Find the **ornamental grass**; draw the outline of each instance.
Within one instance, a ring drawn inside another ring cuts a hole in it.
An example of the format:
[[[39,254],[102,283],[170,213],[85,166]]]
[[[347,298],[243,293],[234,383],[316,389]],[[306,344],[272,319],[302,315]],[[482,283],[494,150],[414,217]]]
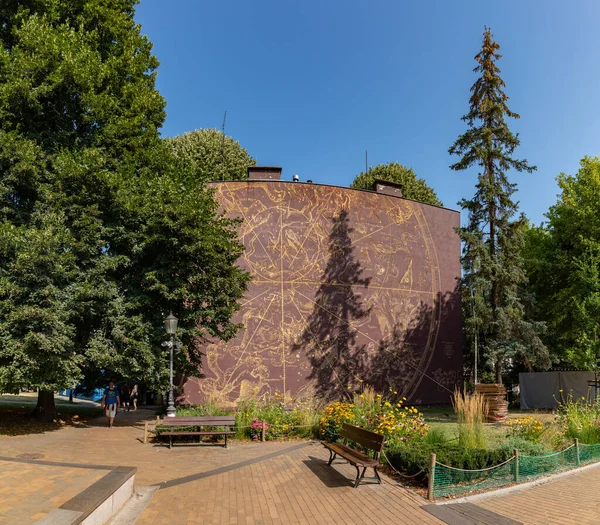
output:
[[[458,437],[459,445],[464,448],[475,449],[482,449],[486,447],[487,443],[484,425],[488,412],[488,407],[482,395],[478,394],[468,395],[466,392],[456,389],[453,395],[453,406],[457,416],[458,428]]]

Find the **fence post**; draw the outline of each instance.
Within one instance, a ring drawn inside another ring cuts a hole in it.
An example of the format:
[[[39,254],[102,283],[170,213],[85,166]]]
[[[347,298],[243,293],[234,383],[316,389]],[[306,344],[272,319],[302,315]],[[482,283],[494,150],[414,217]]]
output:
[[[576,466],[580,466],[580,456],[579,443],[578,438],[575,438],[574,441],[575,446],[576,450]]]
[[[265,442],[265,431],[266,433],[265,424],[265,420],[262,421],[261,439],[262,442]]]
[[[519,451],[515,447],[514,451],[515,461],[514,480],[517,484],[519,481]]]
[[[147,443],[148,431],[148,424],[147,420],[144,424],[144,436],[143,443],[145,444]]]
[[[429,470],[428,488],[428,492],[427,497],[429,501],[434,501],[434,486],[435,476],[436,454],[432,452],[431,456]]]

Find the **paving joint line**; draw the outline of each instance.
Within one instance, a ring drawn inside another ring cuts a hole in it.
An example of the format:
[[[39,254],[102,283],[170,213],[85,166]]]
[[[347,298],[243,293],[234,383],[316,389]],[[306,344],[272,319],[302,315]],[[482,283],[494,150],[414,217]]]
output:
[[[159,490],[165,489],[214,476],[235,470],[286,454],[314,444],[314,442],[306,442],[287,448],[281,451],[277,451],[236,463],[208,471],[190,475],[159,483],[154,485],[159,487]]]

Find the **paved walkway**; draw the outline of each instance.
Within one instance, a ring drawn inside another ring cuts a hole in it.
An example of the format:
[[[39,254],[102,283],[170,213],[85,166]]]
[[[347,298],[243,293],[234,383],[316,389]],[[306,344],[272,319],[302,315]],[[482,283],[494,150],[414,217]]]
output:
[[[598,525],[600,521],[600,468],[594,468],[565,477],[528,489],[503,496],[477,501],[477,505],[530,525]]]
[[[0,472],[2,477],[0,481],[0,523],[13,524],[32,523],[42,518],[48,513],[72,498],[106,474],[107,470],[76,468],[20,462],[4,461],[0,460]]]
[[[141,525],[156,524],[276,524],[363,523],[368,524],[433,525],[443,523],[420,508],[424,502],[390,481],[383,485],[363,485],[354,490],[351,483],[356,471],[341,462],[334,468],[327,467],[328,454],[320,444],[307,442],[232,443],[228,449],[212,446],[177,446],[170,450],[166,447],[143,443],[143,420],[152,418],[151,413],[141,410],[136,413],[118,414],[115,427],[108,428],[103,420],[98,421],[98,425],[85,428],[68,428],[43,434],[0,438],[0,456],[13,457],[23,453],[44,454],[45,461],[99,465],[124,465],[137,467],[136,484],[140,486],[159,485],[160,489],[137,523]],[[0,490],[4,485],[4,476],[0,476]],[[9,523],[29,523],[26,519]]]
[[[108,428],[103,419],[86,428],[68,428],[43,434],[0,438],[0,456],[10,458],[25,453],[43,454],[45,461],[75,463],[83,466],[76,473],[82,484],[94,482],[94,465],[137,466],[136,482],[138,486],[156,485],[160,488],[138,521],[140,525],[242,524],[246,525],[291,524],[370,524],[431,525],[445,523],[478,524],[519,523],[535,525],[600,523],[600,469],[586,471],[520,492],[478,501],[461,507],[461,521],[435,517],[424,509],[425,502],[388,479],[383,485],[365,484],[354,490],[351,485],[356,470],[340,462],[333,468],[326,466],[328,454],[319,443],[309,442],[232,443],[228,449],[212,446],[177,446],[172,449],[143,443],[143,419],[153,419],[149,410],[118,415],[115,428]],[[65,477],[74,477],[67,464],[62,472],[36,463],[25,463],[28,473],[21,481],[17,464],[10,461],[0,461],[0,512],[0,523],[31,523],[40,512],[25,508],[34,490],[44,487],[44,482],[34,486],[26,479],[41,472],[40,479],[52,480],[52,489],[44,496],[55,503],[72,496],[77,487],[65,483]]]

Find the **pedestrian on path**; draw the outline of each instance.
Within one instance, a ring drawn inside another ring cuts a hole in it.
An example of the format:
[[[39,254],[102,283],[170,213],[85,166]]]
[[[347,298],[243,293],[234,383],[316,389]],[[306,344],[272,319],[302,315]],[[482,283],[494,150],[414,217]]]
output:
[[[133,404],[134,410],[135,412],[137,409],[137,402],[139,395],[138,385],[136,384],[135,384],[131,392],[131,403]]]
[[[128,412],[130,408],[130,387],[125,382],[120,388],[120,394],[121,406],[123,409],[127,409]]]
[[[104,405],[104,414],[108,417],[109,421],[109,427],[113,426],[115,416],[118,412],[118,409],[120,401],[118,389],[115,386],[113,381],[109,381],[109,387],[105,389],[102,399],[101,404]]]

